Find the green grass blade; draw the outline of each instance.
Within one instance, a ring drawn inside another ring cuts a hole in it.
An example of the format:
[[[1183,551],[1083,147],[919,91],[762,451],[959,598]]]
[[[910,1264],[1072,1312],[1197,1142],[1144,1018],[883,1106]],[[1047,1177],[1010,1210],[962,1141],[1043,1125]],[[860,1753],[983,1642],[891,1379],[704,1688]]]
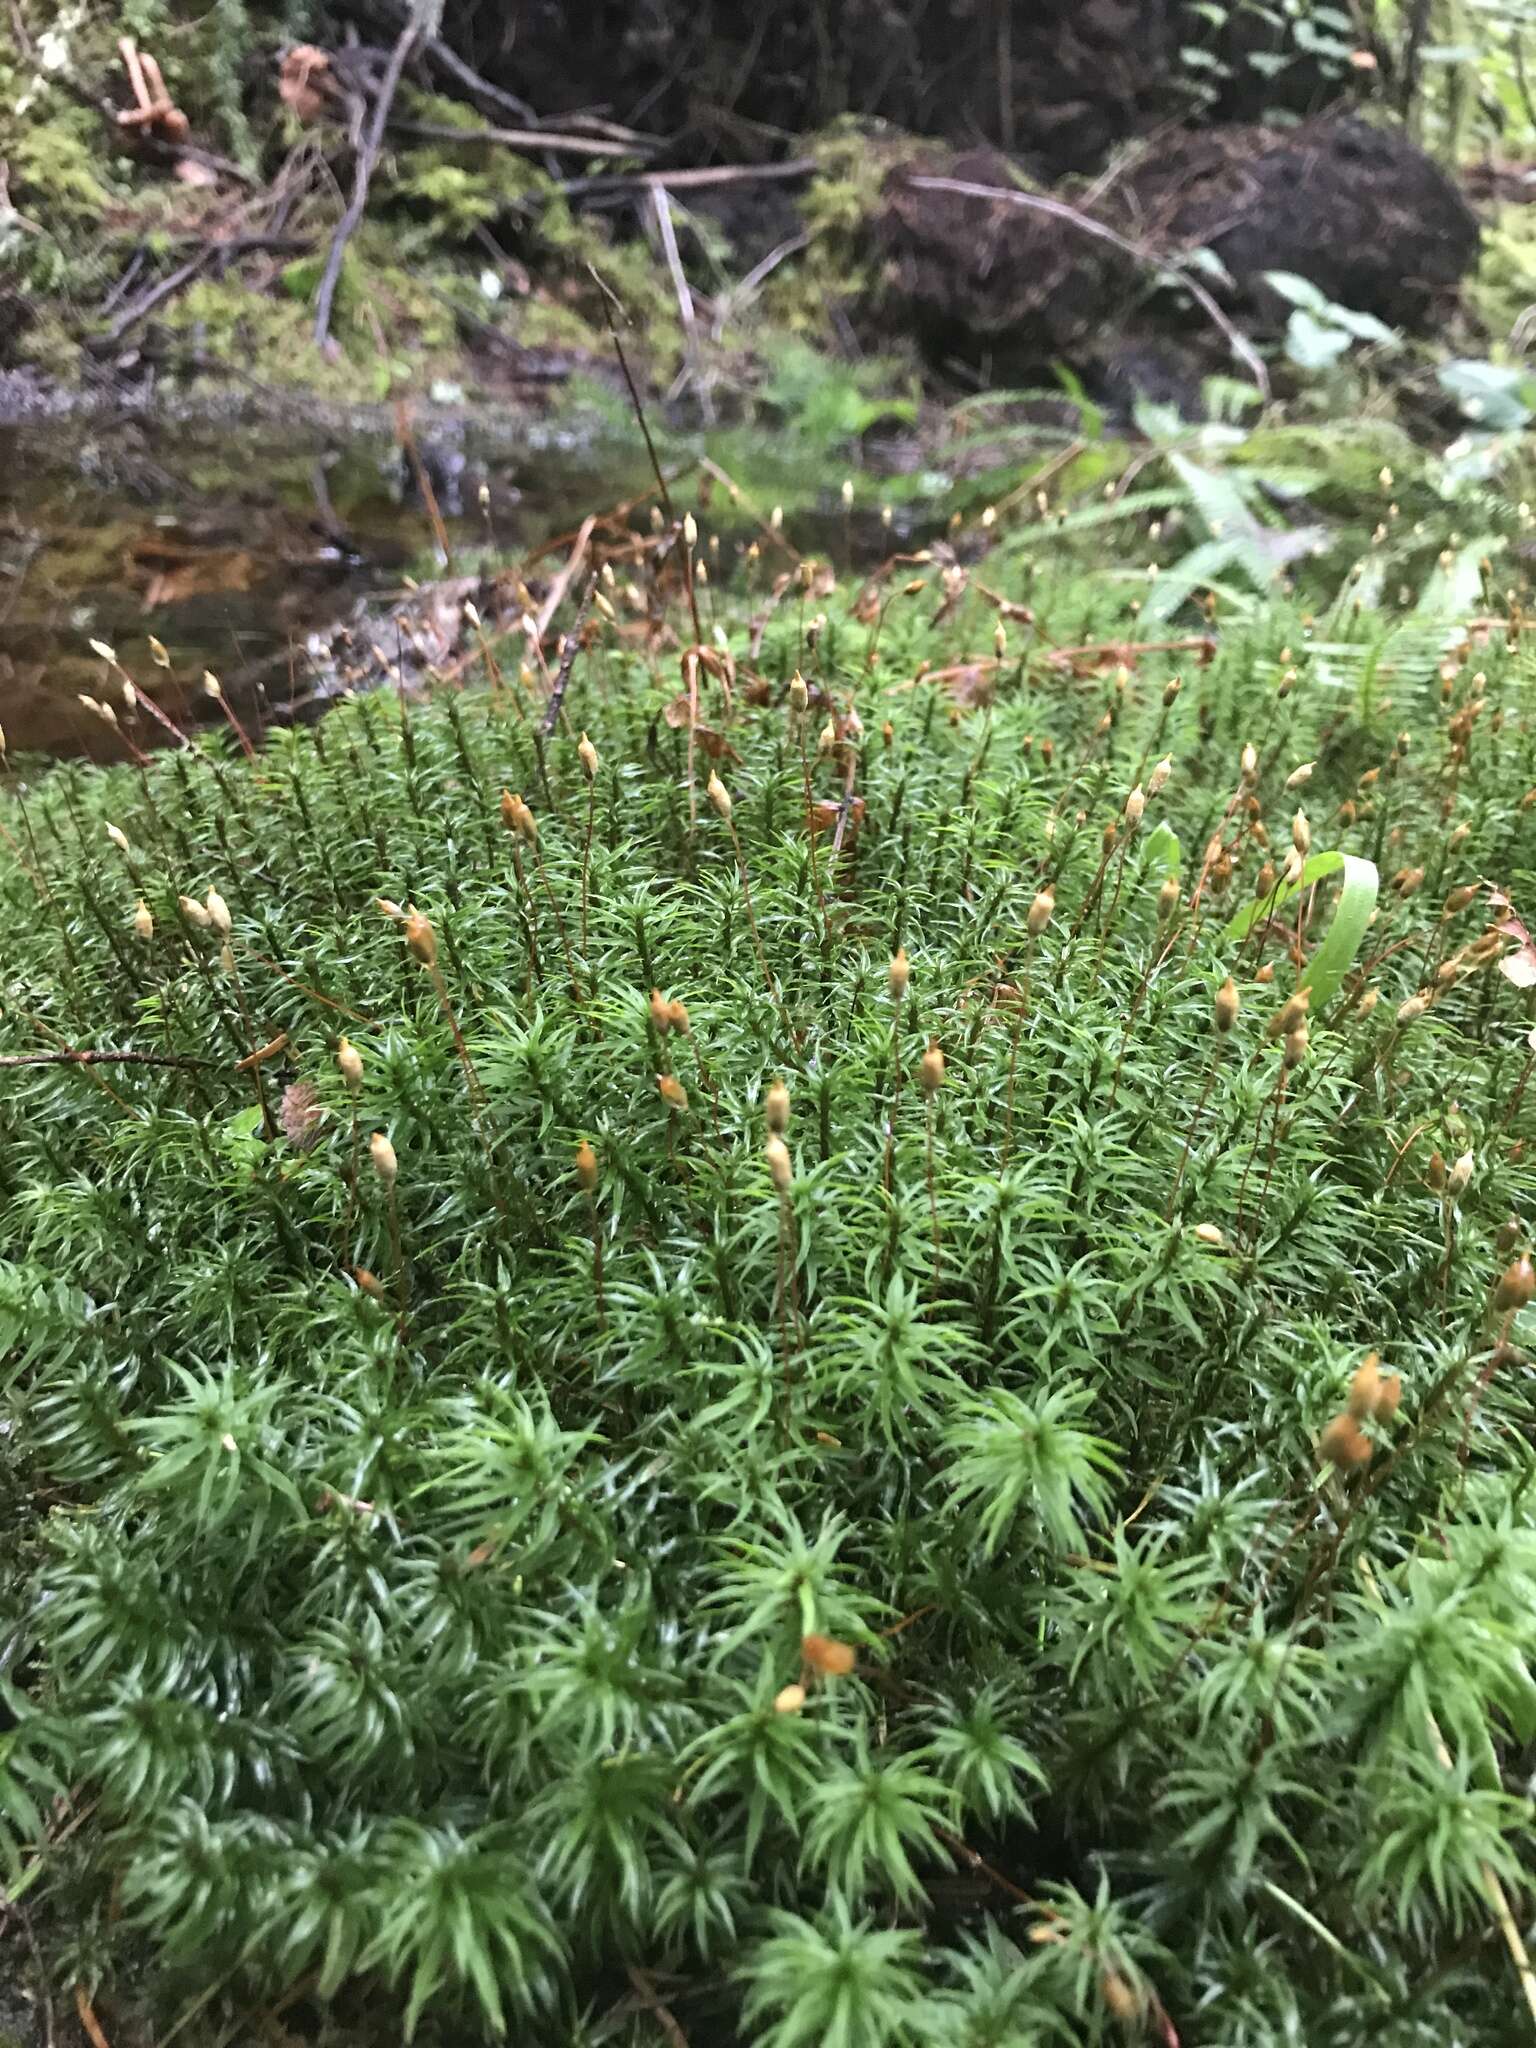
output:
[[[1342,874],[1341,890],[1327,934],[1298,979],[1297,987],[1310,990],[1314,1014],[1330,1000],[1348,973],[1375,908],[1379,887],[1379,873],[1372,860],[1331,850],[1313,855],[1305,864],[1298,881],[1248,905],[1226,928],[1222,938],[1227,945],[1241,943],[1261,915],[1272,915],[1299,893],[1336,872]]]
[[[1354,855],[1340,855],[1343,877],[1339,898],[1326,937],[1305,968],[1297,984],[1310,990],[1314,1014],[1330,1001],[1348,973],[1375,909],[1379,887],[1379,873],[1373,861]]]

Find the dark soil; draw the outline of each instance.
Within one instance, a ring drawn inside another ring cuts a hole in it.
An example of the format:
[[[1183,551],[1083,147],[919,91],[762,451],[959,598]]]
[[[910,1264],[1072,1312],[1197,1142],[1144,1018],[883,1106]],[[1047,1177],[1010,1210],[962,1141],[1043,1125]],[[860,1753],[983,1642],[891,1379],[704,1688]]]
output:
[[[920,179],[936,178],[1016,192],[1028,190],[1011,161],[995,151],[973,151],[951,157],[935,151],[898,168],[887,181],[885,206],[877,224],[885,266],[889,315],[912,328],[932,358],[966,360],[983,348],[997,360],[1025,367],[1096,348],[1137,284],[1121,254],[1086,232],[1045,212],[924,187]]]
[[[1186,251],[1205,246],[1216,255],[1237,286],[1237,308],[1250,331],[1270,334],[1284,326],[1288,304],[1263,283],[1264,272],[1287,271],[1304,274],[1331,299],[1413,333],[1431,332],[1478,256],[1479,230],[1476,218],[1450,176],[1403,134],[1352,119],[1333,119],[1278,133],[1240,129],[1183,135],[1147,155],[1116,188],[1127,231],[1156,246]]]
[[[965,7],[926,0],[766,0],[751,8],[724,0],[523,0],[512,27],[504,0],[448,0],[442,32],[482,73],[549,114],[604,105],[619,120],[677,138],[684,158],[712,152],[736,159],[773,153],[779,137],[815,129],[850,111],[955,142],[983,140],[1029,159],[1044,175],[1091,167],[1130,138],[1198,113],[1223,121],[1255,120],[1270,112],[1311,113],[1357,87],[1294,45],[1278,11],[1237,8],[1217,27],[1194,0],[993,0]],[[390,18],[395,0],[364,0],[344,11]],[[1193,46],[1210,62],[1190,65],[1185,54]]]
[[[886,319],[913,328],[934,361],[973,365],[992,381],[1020,382],[1064,358],[1107,387],[1129,380],[1148,395],[1179,399],[1198,389],[1200,376],[1229,362],[1225,339],[1205,314],[1159,281],[1157,260],[1209,249],[1227,274],[1210,288],[1244,332],[1269,337],[1282,331],[1290,306],[1264,279],[1270,271],[1299,272],[1336,301],[1414,333],[1433,330],[1478,254],[1478,222],[1452,180],[1404,135],[1335,116],[1287,130],[1246,127],[1171,133],[1132,157],[1114,179],[1087,194],[1057,189],[1069,214],[927,188],[920,180],[934,177],[1028,193],[1021,167],[995,151],[925,155],[892,172],[878,226],[885,261]],[[1135,246],[1136,255],[1093,234],[1096,222]]]

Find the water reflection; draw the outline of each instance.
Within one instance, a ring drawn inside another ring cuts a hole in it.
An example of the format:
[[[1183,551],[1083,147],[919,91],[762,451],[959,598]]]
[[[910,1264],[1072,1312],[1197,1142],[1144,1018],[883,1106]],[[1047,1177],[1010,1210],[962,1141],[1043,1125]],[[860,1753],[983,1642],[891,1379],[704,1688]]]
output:
[[[388,430],[338,436],[287,424],[176,427],[128,419],[89,429],[66,423],[0,429],[0,717],[9,747],[121,758],[121,746],[79,697],[109,698],[122,687],[88,644],[93,638],[114,648],[134,682],[149,688],[179,724],[205,715],[202,675],[210,669],[257,726],[314,694],[307,643],[312,632],[345,617],[361,597],[387,595],[444,571],[420,480],[423,473],[460,572],[506,558],[645,484],[644,453],[614,441],[525,427],[517,436],[450,420],[415,424],[413,462]],[[167,650],[169,669],[158,666],[150,636]]]

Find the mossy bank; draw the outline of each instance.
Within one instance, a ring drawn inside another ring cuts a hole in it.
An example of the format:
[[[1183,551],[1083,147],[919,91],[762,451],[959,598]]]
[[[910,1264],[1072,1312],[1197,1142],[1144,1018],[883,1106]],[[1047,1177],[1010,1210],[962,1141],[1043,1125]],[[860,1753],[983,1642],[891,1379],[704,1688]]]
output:
[[[792,525],[737,551],[677,517],[618,546],[537,648],[516,634],[425,703],[376,695],[246,757],[239,732],[149,753],[113,674],[122,766],[9,776],[0,877],[7,929],[0,1126],[5,1874],[60,2000],[78,1995],[113,2039],[211,2038],[266,2012],[303,2036],[417,2029],[421,2038],[877,2044],[1131,2038],[1216,2043],[1502,2042],[1526,1993],[1536,1548],[1525,1315],[1533,1202],[1530,949],[1514,921],[1536,901],[1536,679],[1525,624],[1464,560],[1416,560],[1407,605],[1359,573],[1294,595],[1202,592],[1151,621],[1145,567],[1099,568],[1005,514],[852,586],[794,554]]]

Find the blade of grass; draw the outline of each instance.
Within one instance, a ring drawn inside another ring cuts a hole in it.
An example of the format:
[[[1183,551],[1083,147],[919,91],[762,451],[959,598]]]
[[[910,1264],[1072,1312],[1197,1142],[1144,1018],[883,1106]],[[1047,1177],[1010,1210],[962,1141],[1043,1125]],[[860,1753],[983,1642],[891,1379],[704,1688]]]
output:
[[[1246,906],[1222,933],[1224,944],[1239,944],[1262,914],[1273,916],[1300,892],[1335,873],[1343,875],[1340,893],[1326,936],[1298,977],[1297,988],[1310,990],[1313,1014],[1319,1013],[1341,985],[1350,968],[1375,908],[1379,889],[1379,872],[1371,860],[1330,850],[1313,855],[1305,864],[1298,881]]]

